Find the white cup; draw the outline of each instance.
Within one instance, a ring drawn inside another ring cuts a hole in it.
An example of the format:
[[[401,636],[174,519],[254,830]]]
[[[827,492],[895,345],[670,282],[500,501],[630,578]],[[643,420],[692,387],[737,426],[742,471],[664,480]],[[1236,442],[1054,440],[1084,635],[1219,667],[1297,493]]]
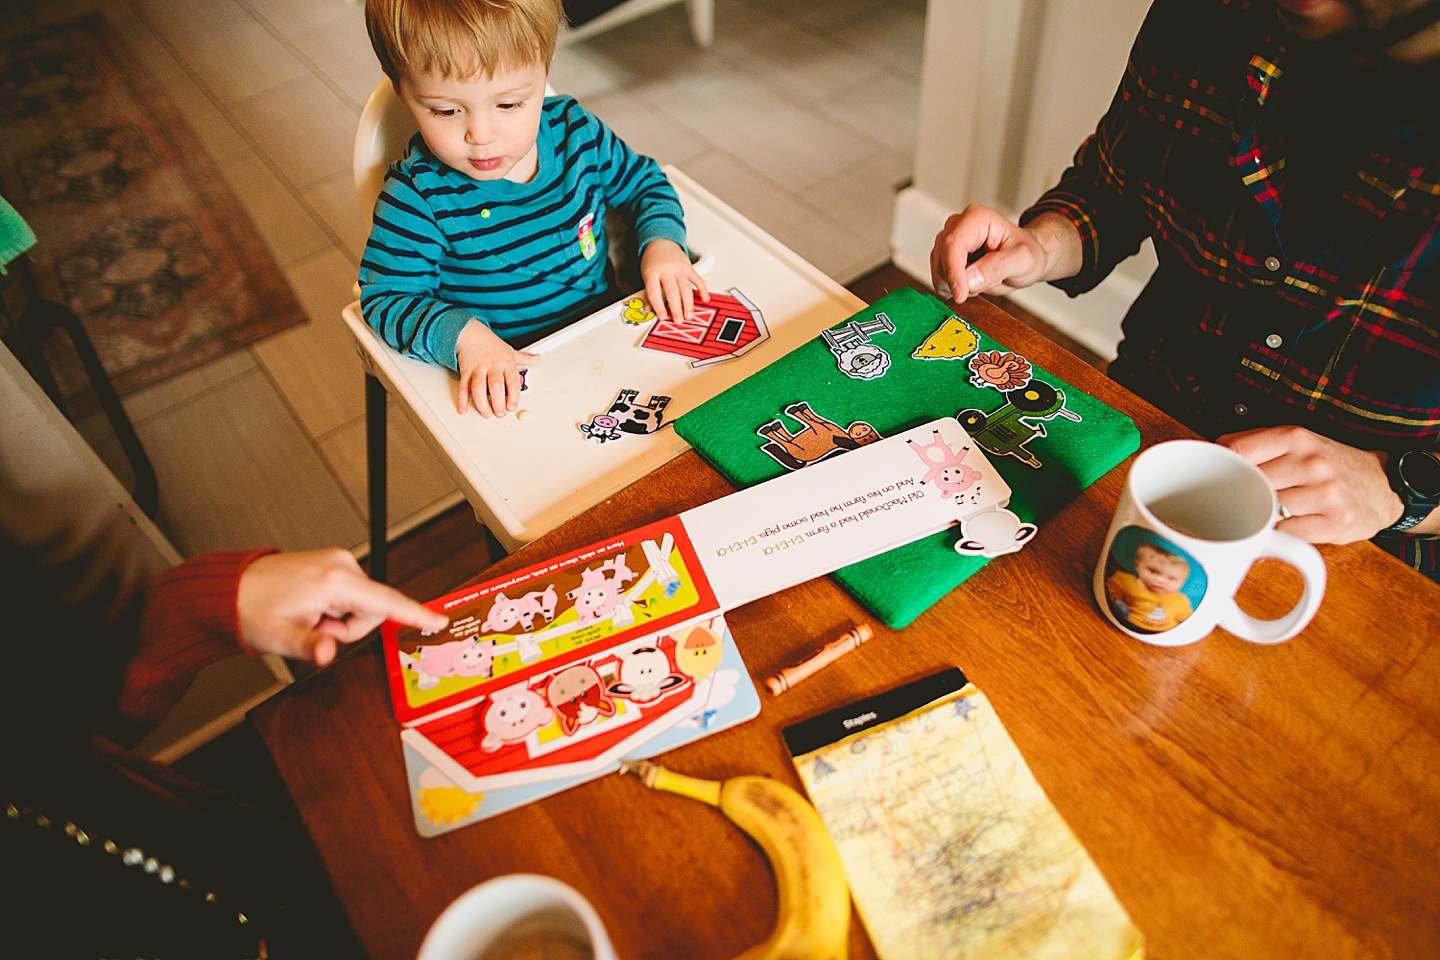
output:
[[[533,874],[513,874],[495,878],[470,889],[448,906],[432,925],[420,947],[417,960],[479,960],[490,957],[504,957],[524,942],[539,939],[563,942],[567,948],[558,955],[610,960],[617,958],[601,920],[589,902],[574,889],[554,878]],[[516,955],[535,956],[522,950]]]
[[[1218,626],[1245,640],[1265,644],[1287,641],[1307,626],[1320,605],[1326,582],[1325,566],[1318,552],[1309,544],[1275,529],[1279,505],[1271,485],[1259,468],[1227,448],[1201,441],[1179,440],[1159,444],[1141,453],[1131,468],[1093,578],[1095,598],[1108,620],[1127,635],[1155,645],[1178,646],[1198,641]],[[1252,564],[1260,557],[1275,557],[1295,567],[1304,579],[1302,598],[1288,614],[1268,622],[1243,613],[1233,599]]]

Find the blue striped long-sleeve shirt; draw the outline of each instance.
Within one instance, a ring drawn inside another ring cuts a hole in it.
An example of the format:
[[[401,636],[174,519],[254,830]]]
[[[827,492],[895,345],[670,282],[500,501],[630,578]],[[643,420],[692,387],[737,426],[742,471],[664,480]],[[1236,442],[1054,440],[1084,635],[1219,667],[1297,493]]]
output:
[[[672,186],[654,160],[637,154],[571,97],[550,97],[545,100],[537,141],[539,168],[531,182],[479,181],[442,163],[416,134],[404,158],[391,166],[375,209],[374,224],[359,270],[363,311],[368,323],[393,347],[412,356],[457,370],[456,341],[463,326],[476,317],[509,344],[527,344],[596,310],[607,290],[605,213],[607,205],[622,210],[633,220],[640,249],[659,237],[686,245],[682,208]]]

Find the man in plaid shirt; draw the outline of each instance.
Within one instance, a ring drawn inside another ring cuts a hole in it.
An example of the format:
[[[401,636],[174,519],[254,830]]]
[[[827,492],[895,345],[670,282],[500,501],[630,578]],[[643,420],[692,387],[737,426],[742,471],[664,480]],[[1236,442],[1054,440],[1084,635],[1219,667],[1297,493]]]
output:
[[[1440,0],[1155,0],[1111,106],[1062,179],[1014,224],[976,204],[949,219],[932,252],[933,280],[948,285],[958,303],[978,292],[1001,294],[1044,280],[1075,296],[1097,285],[1147,237],[1153,238],[1161,265],[1127,316],[1111,376],[1203,434],[1231,447],[1260,466],[1279,493],[1283,530],[1316,543],[1370,539],[1435,580],[1440,578],[1440,512],[1414,496],[1395,464],[1440,476]]]

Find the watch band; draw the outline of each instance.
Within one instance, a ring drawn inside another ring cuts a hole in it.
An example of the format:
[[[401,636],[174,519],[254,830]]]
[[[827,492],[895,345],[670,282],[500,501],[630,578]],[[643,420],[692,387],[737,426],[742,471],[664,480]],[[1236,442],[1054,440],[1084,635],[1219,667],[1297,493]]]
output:
[[[1404,533],[1420,523],[1440,506],[1440,455],[1427,450],[1411,450],[1393,456],[1387,461],[1386,470],[1392,488],[1401,499],[1404,507],[1401,517],[1383,532]]]

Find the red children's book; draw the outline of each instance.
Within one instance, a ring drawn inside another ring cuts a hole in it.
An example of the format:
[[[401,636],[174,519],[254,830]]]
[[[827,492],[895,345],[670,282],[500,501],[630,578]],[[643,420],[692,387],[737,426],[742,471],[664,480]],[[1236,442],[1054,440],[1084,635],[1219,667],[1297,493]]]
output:
[[[448,629],[432,636],[388,622],[383,632],[387,671],[403,741],[462,788],[477,792],[601,773],[715,700],[714,673],[731,642],[709,581],[679,518],[673,517],[506,576],[450,594],[427,604],[452,618]],[[740,671],[754,707],[759,708],[748,673]],[[726,701],[734,700],[736,677],[726,677]],[[714,727],[696,726],[697,737]]]

